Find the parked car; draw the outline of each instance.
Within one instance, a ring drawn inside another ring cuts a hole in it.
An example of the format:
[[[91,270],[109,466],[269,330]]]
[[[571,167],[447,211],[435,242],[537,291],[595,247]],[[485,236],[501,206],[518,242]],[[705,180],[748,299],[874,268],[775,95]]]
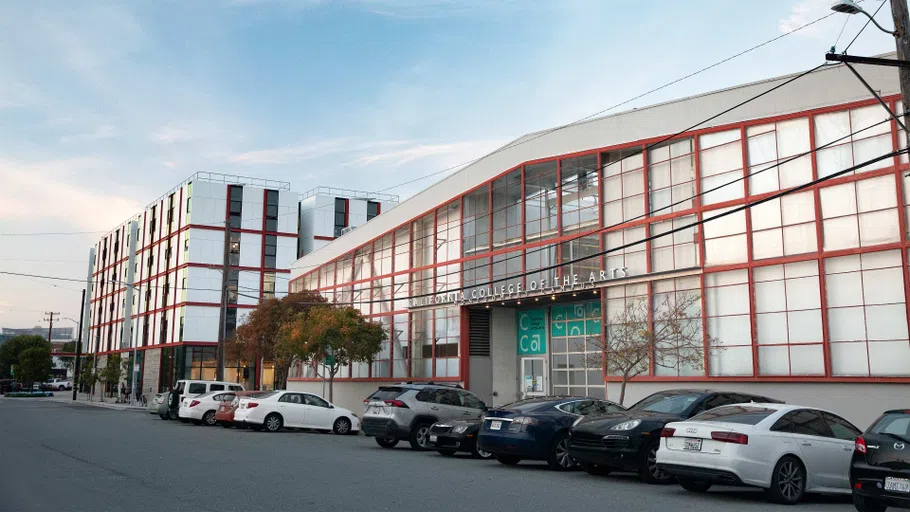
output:
[[[891,410],[886,412],[855,440],[854,448],[850,466],[850,480],[855,508],[860,512],[883,512],[887,507],[910,508],[910,410]]]
[[[72,389],[72,381],[68,379],[62,379],[57,378],[46,381],[42,386],[45,390],[56,390],[60,391]]]
[[[657,468],[656,455],[660,442],[660,434],[664,426],[670,422],[684,420],[702,412],[724,405],[753,402],[779,403],[778,400],[752,394],[684,389],[658,392],[646,397],[626,411],[578,420],[570,432],[569,453],[589,474],[604,475],[616,470],[637,472],[642,480],[649,483],[672,483],[674,478]]]
[[[218,407],[215,416],[215,421],[223,427],[228,428],[235,426],[234,418],[234,414],[239,405],[240,398],[245,397],[255,398],[268,392],[263,391],[235,391],[232,400],[222,400]]]
[[[459,420],[434,423],[429,430],[427,448],[436,450],[443,455],[450,456],[458,452],[464,452],[471,453],[475,458],[486,459],[492,458],[494,454],[478,449],[477,441],[482,423],[480,419]]]
[[[207,426],[212,426],[216,424],[216,412],[219,405],[224,401],[232,401],[236,396],[234,392],[224,392],[214,391],[192,397],[185,401],[180,407],[178,413],[178,417],[182,420],[186,419],[196,424],[204,424]]]
[[[245,389],[241,384],[219,381],[187,380],[178,380],[173,390],[157,393],[155,397],[149,404],[148,412],[157,415],[162,419],[170,419],[175,420],[179,418],[179,409],[184,399],[189,396],[193,396],[213,391],[241,391]]]
[[[612,413],[625,410],[622,406],[605,400],[586,397],[548,396],[521,400],[486,412],[478,439],[478,449],[494,454],[497,461],[506,465],[516,465],[522,460],[545,460],[552,469],[563,470],[574,467],[577,463],[570,457],[568,449],[569,430],[572,424],[585,416]]]
[[[314,394],[288,391],[275,391],[252,397],[242,397],[239,401],[239,406],[234,414],[234,422],[246,424],[258,431],[264,429],[270,432],[276,432],[284,428],[303,428],[334,432],[339,435],[346,435],[360,430],[360,420],[355,414],[348,410],[334,405]]]
[[[392,448],[402,440],[407,440],[413,450],[427,450],[430,427],[437,422],[453,421],[457,419],[478,419],[487,408],[483,401],[473,394],[457,385],[445,384],[407,382],[389,386],[381,387],[364,401],[365,407],[363,422],[363,432],[368,436],[375,437],[377,443],[384,448]]]
[[[18,383],[13,379],[0,379],[0,395],[6,394],[8,392],[12,391],[14,387],[18,387]],[[16,384],[16,386],[13,385]]]
[[[657,464],[659,469],[676,478],[684,489],[695,492],[706,492],[713,484],[761,487],[772,502],[789,505],[800,502],[806,493],[824,493],[845,494],[850,492],[848,472],[855,441],[860,431],[845,419],[829,411],[794,405],[753,403],[718,407],[697,415],[685,421],[669,423],[661,432],[662,445],[657,452]]]

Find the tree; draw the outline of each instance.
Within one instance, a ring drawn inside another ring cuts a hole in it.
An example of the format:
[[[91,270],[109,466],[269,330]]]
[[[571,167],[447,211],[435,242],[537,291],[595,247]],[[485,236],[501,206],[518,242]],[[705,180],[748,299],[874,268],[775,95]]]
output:
[[[33,347],[46,348],[50,353],[50,344],[44,337],[37,335],[20,335],[11,338],[0,346],[0,378],[8,378],[13,377],[11,372],[13,366],[19,363],[20,354],[26,350]],[[16,374],[16,378],[21,381]]]
[[[307,291],[287,295],[280,299],[265,299],[251,312],[244,324],[238,327],[233,338],[227,343],[226,350],[229,359],[251,362],[258,362],[262,360],[273,362],[275,366],[274,389],[285,389],[289,369],[295,358],[293,353],[282,348],[287,345],[282,343],[282,328],[293,321],[298,314],[305,313],[315,306],[327,303],[326,299],[317,293]]]
[[[68,356],[66,357],[61,357],[62,363],[68,372],[73,372],[75,367],[75,363],[76,359],[75,356]],[[76,353],[77,348],[76,341],[69,341],[62,345],[61,351],[65,353]]]
[[[648,372],[650,362],[655,366],[678,371],[683,369],[702,370],[704,366],[706,339],[707,346],[713,350],[722,350],[715,339],[704,335],[701,320],[701,299],[698,293],[678,292],[674,294],[666,294],[654,304],[646,297],[627,299],[625,306],[610,317],[604,331],[606,336],[593,340],[598,352],[588,355],[588,366],[602,366],[607,375],[619,376],[621,380],[619,404],[624,402],[627,383],[634,378]]]
[[[108,387],[113,384],[115,389],[124,375],[128,361],[123,359],[119,353],[108,354],[105,365],[98,373],[98,380]],[[101,400],[103,401],[104,394],[102,391]]]
[[[349,306],[342,307],[316,307],[305,313],[301,313],[290,323],[285,326],[283,337],[286,345],[282,348],[306,364],[314,366],[319,376],[329,380],[329,401],[333,400],[333,381],[343,364],[364,362],[371,363],[373,358],[381,349],[388,336],[380,323],[372,322],[365,319],[358,310]],[[324,368],[321,376],[319,367]]]
[[[52,367],[51,354],[49,344],[47,347],[39,346],[30,347],[20,353],[18,362],[16,366],[16,372],[17,378],[20,382],[29,384],[29,390],[34,382],[44,382],[50,373]]]

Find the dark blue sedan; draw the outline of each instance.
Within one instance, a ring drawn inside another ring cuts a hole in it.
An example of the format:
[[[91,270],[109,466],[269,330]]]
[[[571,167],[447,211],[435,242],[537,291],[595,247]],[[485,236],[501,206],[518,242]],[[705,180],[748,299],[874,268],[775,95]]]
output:
[[[485,413],[478,439],[478,448],[493,455],[501,464],[516,465],[522,460],[546,461],[552,469],[565,470],[575,466],[575,461],[568,455],[568,432],[573,423],[585,416],[611,413],[625,410],[622,406],[602,399],[570,396],[548,396],[529,398],[489,410]]]

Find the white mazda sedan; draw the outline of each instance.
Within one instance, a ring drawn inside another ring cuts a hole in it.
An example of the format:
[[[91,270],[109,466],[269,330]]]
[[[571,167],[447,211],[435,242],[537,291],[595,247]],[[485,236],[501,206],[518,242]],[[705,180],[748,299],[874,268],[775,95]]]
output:
[[[178,418],[184,421],[190,421],[196,424],[203,424],[207,426],[211,426],[216,424],[215,415],[220,404],[224,400],[233,400],[236,396],[233,391],[215,391],[189,397],[185,397],[182,401],[178,410]]]
[[[783,504],[798,503],[806,493],[850,494],[849,473],[855,438],[862,432],[846,420],[828,411],[794,405],[750,403],[717,407],[684,421],[667,424],[661,433],[662,441],[657,453],[657,466],[675,477],[682,487],[692,492],[706,492],[713,484],[763,487],[771,501]]]
[[[290,391],[275,391],[254,397],[241,397],[234,415],[234,423],[251,426],[254,430],[264,430],[275,433],[283,428],[302,428],[333,432],[340,435],[346,435],[360,430],[360,419],[351,411],[334,405],[314,394]]]

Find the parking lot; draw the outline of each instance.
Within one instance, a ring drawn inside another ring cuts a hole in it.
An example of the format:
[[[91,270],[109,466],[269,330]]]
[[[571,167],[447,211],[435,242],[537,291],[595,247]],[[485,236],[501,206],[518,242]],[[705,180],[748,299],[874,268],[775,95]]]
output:
[[[412,452],[405,443],[392,450],[383,449],[364,436],[341,436],[304,432],[260,433],[163,421],[146,413],[108,410],[74,404],[49,403],[34,399],[0,399],[0,511],[20,512],[54,510],[85,511],[250,511],[254,510],[387,511],[431,510],[438,512],[473,510],[513,510],[517,511],[590,510],[681,511],[776,510],[780,507],[765,502],[760,492],[733,488],[712,488],[708,495],[691,494],[676,486],[649,486],[630,475],[595,477],[579,472],[559,473],[548,470],[544,464],[528,463],[514,467],[462,457],[448,458],[432,452]],[[795,508],[801,511],[825,510],[833,512],[854,510],[848,497],[812,497]]]

